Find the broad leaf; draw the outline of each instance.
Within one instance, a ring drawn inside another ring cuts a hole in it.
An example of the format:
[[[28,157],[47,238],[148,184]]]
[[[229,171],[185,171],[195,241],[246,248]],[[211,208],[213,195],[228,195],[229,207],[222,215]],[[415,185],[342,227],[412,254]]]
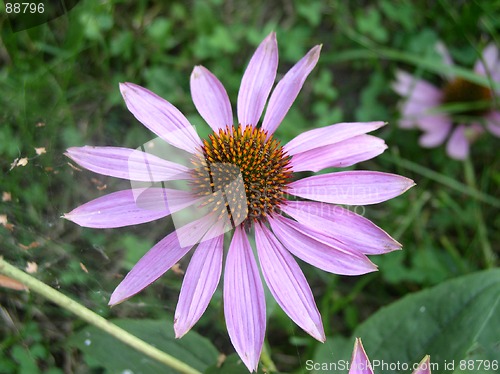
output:
[[[459,361],[470,357],[488,359],[494,350],[499,358],[498,344],[500,333],[500,327],[496,322],[500,313],[500,269],[493,269],[457,278],[443,283],[435,287],[411,294],[377,312],[357,328],[347,347],[343,345],[335,350],[327,343],[317,351],[314,362],[336,362],[350,360],[350,353],[354,344],[354,337],[361,337],[363,344],[372,363],[378,362],[379,366],[374,368],[376,373],[411,373],[413,363],[417,363],[428,353],[431,357],[431,362],[435,364],[433,372],[454,372],[445,369],[445,365],[454,362],[457,372]],[[482,347],[483,355],[474,350],[478,345]],[[382,367],[383,362],[388,365]]]
[[[249,374],[248,370],[241,360],[237,354],[232,354],[225,358],[223,362],[213,366],[207,369],[203,374]],[[266,373],[262,370],[262,364],[259,364],[258,370],[255,374],[262,374]]]
[[[69,344],[81,350],[88,365],[92,367],[103,367],[110,373],[131,373],[154,374],[159,373],[174,374],[178,372],[148,357],[93,326],[88,326],[69,339]],[[164,320],[149,320],[119,319],[110,321],[161,350],[194,368],[202,372],[208,367],[215,364],[217,360],[218,352],[209,341],[192,331],[180,339],[174,339],[173,328]]]

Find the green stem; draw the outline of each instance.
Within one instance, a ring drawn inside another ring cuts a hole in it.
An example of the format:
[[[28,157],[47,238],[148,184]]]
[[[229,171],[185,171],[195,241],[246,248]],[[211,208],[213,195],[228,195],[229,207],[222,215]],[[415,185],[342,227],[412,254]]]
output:
[[[369,39],[363,37],[357,36],[351,30],[346,33],[353,38],[358,43],[366,49],[356,49],[350,50],[322,58],[322,63],[336,63],[340,62],[364,59],[385,59],[410,64],[429,71],[439,74],[451,73],[455,76],[463,78],[479,85],[489,87],[494,90],[500,89],[500,83],[494,81],[488,76],[482,76],[468,69],[458,66],[451,66],[439,61],[435,58],[424,57],[416,58],[415,54],[394,50],[373,44]]]
[[[142,353],[182,373],[191,374],[202,374],[197,370],[149,344],[108,321],[106,319],[54,289],[28,274],[8,263],[0,256],[0,273],[5,275],[22,283],[30,289],[63,308],[71,312],[80,318],[102,330]]]
[[[423,176],[471,197],[479,201],[489,204],[494,207],[499,208],[500,206],[500,199],[484,193],[469,183],[466,185],[452,178],[442,174],[406,159],[392,157],[387,159],[395,164],[419,174]]]
[[[476,200],[474,203],[474,208],[476,218],[477,226],[477,230],[483,254],[486,267],[490,268],[494,267],[495,259],[495,255],[493,251],[487,235],[487,231],[483,216],[482,211],[480,204]],[[471,158],[467,158],[464,163],[464,170],[465,178],[467,185],[476,190],[477,190],[476,178],[475,177],[474,168],[470,159]]]
[[[269,353],[269,351],[267,345],[268,344],[264,344],[263,347],[261,354],[261,358],[262,363],[266,369],[270,372],[276,372],[278,371]]]

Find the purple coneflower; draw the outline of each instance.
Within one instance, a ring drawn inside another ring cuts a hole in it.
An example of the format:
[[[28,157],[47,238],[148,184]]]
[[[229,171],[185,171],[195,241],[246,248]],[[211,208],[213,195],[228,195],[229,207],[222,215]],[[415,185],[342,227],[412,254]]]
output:
[[[373,368],[365,351],[360,338],[356,338],[349,371],[349,374],[374,374]],[[431,374],[431,369],[430,356],[426,355],[416,367],[412,374]]]
[[[191,76],[191,94],[197,110],[215,132],[202,142],[188,120],[173,105],[142,87],[129,83],[121,84],[120,89],[128,108],[140,122],[172,146],[188,154],[190,167],[137,150],[115,147],[90,147],[70,148],[66,154],[81,166],[101,174],[138,181],[168,181],[161,187],[134,188],[109,194],[87,203],[66,214],[65,218],[85,227],[106,228],[127,226],[155,220],[191,206],[208,213],[178,228],[155,245],[133,268],[112,294],[109,304],[115,305],[139,292],[161,276],[196,246],[185,275],[174,317],[175,335],[180,337],[187,333],[203,314],[219,282],[223,265],[224,233],[230,230],[232,237],[226,254],[223,287],[224,312],[229,336],[237,352],[250,371],[257,369],[266,327],[264,288],[248,236],[254,236],[261,271],[269,290],[282,308],[301,328],[321,342],[325,339],[321,318],[309,286],[294,256],[319,268],[335,274],[356,275],[376,271],[376,266],[366,257],[399,249],[401,245],[369,220],[335,204],[358,205],[373,204],[397,197],[415,184],[409,179],[389,173],[362,171],[349,171],[329,173],[293,181],[296,172],[321,170],[330,167],[345,167],[377,156],[387,149],[384,141],[367,133],[382,127],[384,122],[341,123],[305,132],[283,146],[272,136],[297,96],[305,80],[318,61],[321,46],[315,46],[279,81],[270,97],[262,124],[257,126],[276,76],[278,53],[275,33],[271,33],[259,46],[250,61],[242,80],[237,102],[239,127],[234,128],[230,102],[224,87],[212,73],[202,66],[195,67]],[[169,182],[177,179],[186,180],[187,189],[167,188]]]
[[[500,137],[500,111],[494,108],[495,96],[499,94],[488,87],[471,82],[461,77],[456,77],[452,74],[447,74],[445,84],[439,88],[428,82],[417,78],[403,71],[397,71],[396,80],[392,87],[395,91],[406,99],[402,106],[401,113],[400,128],[418,128],[424,132],[419,141],[421,147],[433,148],[443,144],[447,139],[446,152],[452,158],[462,160],[468,157],[470,143],[483,133],[485,128],[493,135]],[[500,62],[498,48],[493,44],[489,44],[484,50],[481,58],[476,61],[473,72],[488,78],[493,83],[500,82]],[[444,45],[438,44],[437,49],[446,65],[453,66],[453,61]]]

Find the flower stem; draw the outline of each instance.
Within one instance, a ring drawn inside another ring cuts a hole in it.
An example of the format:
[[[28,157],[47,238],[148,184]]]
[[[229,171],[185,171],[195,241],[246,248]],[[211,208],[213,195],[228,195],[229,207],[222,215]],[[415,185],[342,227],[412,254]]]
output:
[[[199,371],[158,349],[126,331],[110,322],[101,316],[54,289],[30,275],[15,267],[8,263],[0,255],[0,273],[5,275],[22,283],[30,289],[63,308],[71,312],[80,318],[102,330],[142,353],[182,373],[191,374],[201,374]]]
[[[481,207],[477,199],[474,204],[475,219],[477,223],[477,230],[482,250],[483,251],[484,261],[487,268],[491,268],[494,267],[495,260],[495,256],[488,238],[486,226],[485,224]],[[476,177],[475,178],[474,168],[470,159],[471,158],[467,158],[464,163],[464,171],[466,183],[469,186],[473,189],[477,190]]]
[[[421,175],[429,179],[433,180],[454,190],[467,195],[476,200],[489,204],[494,207],[499,208],[500,206],[500,199],[478,190],[474,183],[467,182],[464,184],[450,177],[425,167],[409,160],[397,157],[388,157],[384,159],[397,165]]]
[[[261,354],[261,359],[262,363],[267,370],[272,373],[272,372],[276,372],[278,371],[271,357],[268,349],[267,344],[264,344],[263,347]]]

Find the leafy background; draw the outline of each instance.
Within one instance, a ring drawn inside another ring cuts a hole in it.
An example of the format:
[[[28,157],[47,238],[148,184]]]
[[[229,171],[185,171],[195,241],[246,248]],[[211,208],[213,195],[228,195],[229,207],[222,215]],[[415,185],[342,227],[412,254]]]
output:
[[[24,31],[2,10],[0,56],[0,166],[3,174],[0,183],[0,255],[103,316],[112,319],[168,351],[177,351],[182,358],[201,351],[198,368],[212,373],[245,371],[235,356],[224,325],[221,290],[217,291],[205,315],[183,340],[171,342],[173,315],[182,279],[182,271],[170,271],[147,290],[111,310],[107,304],[111,292],[137,260],[173,227],[168,219],[144,225],[110,230],[84,229],[60,218],[62,214],[89,200],[127,186],[125,182],[80,170],[69,164],[63,152],[70,146],[101,145],[137,147],[153,137],[126,109],[118,90],[118,83],[128,81],[143,85],[176,105],[205,137],[209,129],[197,114],[189,94],[189,75],[194,65],[203,64],[221,79],[234,103],[241,77],[254,48],[272,29],[277,33],[280,55],[280,76],[314,44],[323,44],[321,59],[277,133],[283,143],[305,130],[343,121],[385,120],[390,124],[376,133],[390,145],[383,155],[357,167],[401,174],[416,180],[417,186],[401,197],[357,211],[372,219],[404,245],[404,250],[371,259],[379,266],[379,272],[357,277],[335,276],[304,265],[304,271],[312,287],[329,338],[323,346],[302,331],[277,307],[269,301],[266,347],[279,372],[308,372],[307,360],[318,362],[349,360],[355,336],[361,336],[371,358],[417,362],[427,353],[441,362],[455,360],[455,372],[478,372],[458,369],[458,359],[493,359],[500,357],[499,271],[486,270],[498,266],[500,235],[500,140],[484,135],[473,145],[470,160],[461,163],[446,157],[443,147],[431,150],[418,147],[418,132],[397,129],[399,99],[390,87],[396,69],[404,69],[440,85],[444,66],[431,71],[421,63],[435,61],[434,43],[444,41],[457,64],[470,69],[487,42],[499,42],[500,8],[499,1],[345,1],[336,0],[228,1],[218,0],[160,1],[86,0],[65,2],[67,13]],[[118,366],[127,349],[34,293],[2,288],[0,294],[0,367],[2,373],[42,373],[159,372],[149,358],[133,359],[134,368]],[[415,311],[425,306],[428,318],[416,318]],[[229,356],[222,367],[215,365],[223,356]],[[456,318],[447,314],[452,308],[460,315]]]

